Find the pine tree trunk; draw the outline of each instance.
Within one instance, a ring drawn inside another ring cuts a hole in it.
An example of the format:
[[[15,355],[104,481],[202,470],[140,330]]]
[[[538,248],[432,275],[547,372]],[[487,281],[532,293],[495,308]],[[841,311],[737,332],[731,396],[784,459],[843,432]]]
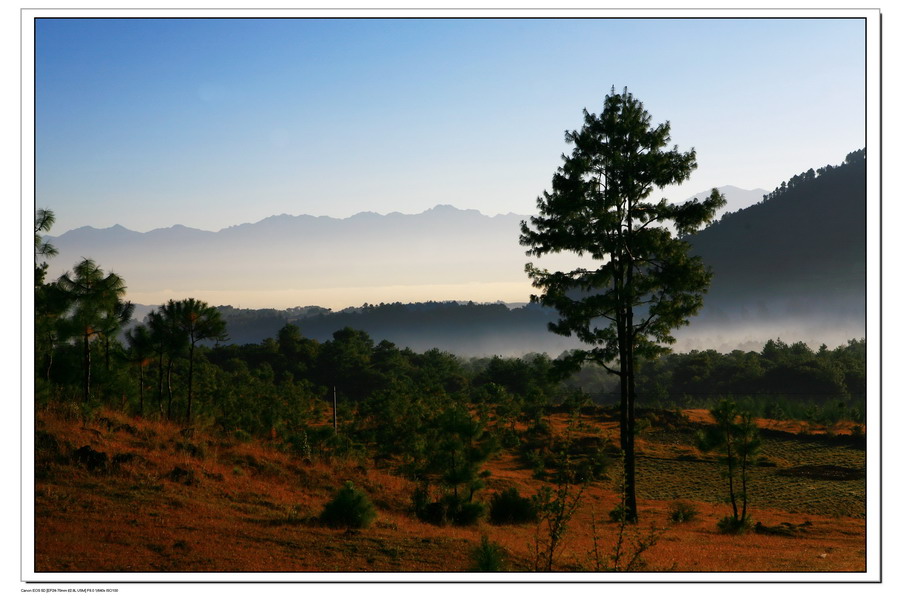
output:
[[[630,522],[637,523],[638,519],[636,500],[636,483],[635,430],[635,391],[634,358],[633,350],[630,346],[626,349],[628,364],[628,385],[626,397],[626,426],[628,438],[628,444],[624,454],[625,482],[625,500],[626,516]]]
[[[158,373],[157,374],[157,398],[159,410],[159,416],[161,419],[164,413],[163,408],[163,354],[161,351],[158,355],[157,366]]]
[[[144,407],[144,369],[143,360],[139,364],[139,415],[143,417]]]
[[[738,509],[736,500],[736,496],[734,488],[735,468],[735,464],[733,443],[730,430],[728,430],[728,426],[726,426],[726,446],[728,466],[729,491],[731,504],[732,504],[734,520],[738,522]]]
[[[83,403],[86,407],[89,402],[90,398],[91,359],[90,345],[89,338],[89,334],[84,334],[83,339]]]
[[[51,344],[51,349],[47,353],[47,359],[46,378],[47,382],[51,382],[51,370],[53,363],[53,347]],[[51,343],[52,345],[52,340]]]
[[[172,411],[173,396],[172,389],[172,365],[173,361],[170,356],[167,366],[167,390],[168,402],[166,416],[167,416],[167,420],[171,421]]]
[[[746,468],[747,464],[745,456],[742,456],[741,468],[742,490],[742,497],[741,520],[742,524],[746,520],[747,508],[747,481]]]
[[[189,351],[189,361],[188,384],[187,406],[186,417],[186,426],[190,426],[191,421],[192,399],[193,362],[194,350],[194,345],[192,344]]]

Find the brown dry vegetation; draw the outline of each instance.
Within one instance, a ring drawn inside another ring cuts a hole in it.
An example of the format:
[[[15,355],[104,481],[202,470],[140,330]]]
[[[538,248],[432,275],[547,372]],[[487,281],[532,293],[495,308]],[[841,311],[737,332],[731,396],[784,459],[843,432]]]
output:
[[[420,522],[411,512],[412,483],[372,464],[337,460],[307,461],[281,452],[270,442],[241,442],[154,421],[143,421],[108,411],[87,426],[48,411],[36,415],[34,572],[300,572],[304,571],[451,572],[470,569],[470,553],[484,535],[508,551],[510,571],[532,571],[535,525],[495,526],[483,522],[471,527],[439,527]],[[715,461],[699,453],[691,442],[698,423],[709,417],[702,411],[648,413],[638,449],[639,526],[626,529],[625,548],[648,536],[651,525],[664,530],[657,543],[643,554],[643,571],[865,571],[865,465],[864,438],[801,432],[796,423],[764,423],[761,465],[753,471],[750,513],[770,531],[736,536],[719,533],[715,523],[727,513],[724,484]],[[596,540],[603,555],[611,556],[619,528],[608,513],[618,503],[614,476],[589,486],[564,541],[558,570],[593,570],[592,551]],[[367,492],[379,512],[375,524],[358,532],[328,529],[316,518],[337,489],[348,479]],[[515,455],[506,451],[484,465],[492,473],[482,497],[512,485],[528,496],[544,485]],[[598,410],[585,418],[575,437],[606,436],[615,453],[615,415]],[[670,503],[678,499],[690,501],[699,512],[695,520],[677,525],[669,521]],[[86,445],[107,455],[110,464],[93,470],[73,458],[73,451]],[[567,427],[565,415],[552,415],[551,428],[557,435]]]

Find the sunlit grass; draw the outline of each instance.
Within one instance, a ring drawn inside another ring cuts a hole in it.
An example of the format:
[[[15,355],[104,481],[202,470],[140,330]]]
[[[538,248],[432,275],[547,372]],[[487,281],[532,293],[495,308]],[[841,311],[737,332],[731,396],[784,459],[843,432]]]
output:
[[[35,570],[41,572],[189,571],[193,572],[274,571],[315,571],[450,572],[468,569],[472,550],[484,536],[506,549],[509,569],[528,572],[533,566],[535,524],[496,526],[483,522],[471,527],[439,527],[418,521],[410,511],[414,483],[370,463],[351,460],[304,460],[277,450],[277,441],[239,441],[208,431],[185,432],[177,425],[133,418],[105,410],[87,425],[47,411],[37,415],[36,429],[54,437],[59,448],[35,483]],[[793,537],[749,533],[738,537],[719,534],[715,524],[730,510],[719,500],[726,492],[715,462],[697,453],[690,442],[691,430],[651,424],[638,443],[639,526],[626,529],[625,548],[647,534],[653,525],[664,530],[658,542],[644,554],[647,569],[657,571],[853,571],[865,569],[864,480],[819,480],[778,474],[778,470],[812,464],[864,468],[864,452],[829,440],[828,435],[771,438],[762,447],[769,466],[756,468],[751,491],[751,518],[768,526],[811,524]],[[560,570],[590,570],[593,547],[610,556],[618,539],[618,525],[610,520],[609,511],[619,502],[614,458],[610,477],[590,485],[566,535],[557,566]],[[372,526],[351,534],[325,527],[316,521],[323,506],[347,480],[370,496],[378,513]],[[491,474],[480,497],[485,501],[496,491],[514,486],[527,497],[549,483],[536,478],[515,453],[507,450],[483,465]],[[573,431],[572,437],[604,435],[615,452],[617,432],[615,419],[601,413]],[[72,451],[86,444],[120,463],[101,471],[90,471],[70,459]],[[675,499],[690,500],[698,511],[695,520],[678,524],[669,522],[670,503]],[[554,437],[562,436],[569,422],[565,415],[555,414],[549,418]],[[702,411],[684,411],[694,424],[708,418]],[[781,430],[790,431],[795,424],[785,423]]]

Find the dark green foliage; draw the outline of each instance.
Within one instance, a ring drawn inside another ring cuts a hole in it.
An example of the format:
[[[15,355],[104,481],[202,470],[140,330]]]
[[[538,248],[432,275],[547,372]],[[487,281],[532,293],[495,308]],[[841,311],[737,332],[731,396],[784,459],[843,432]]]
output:
[[[185,422],[189,424],[192,419],[195,354],[198,343],[206,340],[219,342],[227,339],[226,326],[218,310],[199,300],[190,298],[179,301],[171,300],[159,311],[165,323],[165,335],[170,337],[170,343],[176,347],[187,348],[188,358],[187,395]],[[159,323],[152,319],[150,323]]]
[[[486,511],[484,503],[470,501],[457,504],[451,499],[449,502],[449,507],[448,514],[451,521],[454,525],[461,526],[468,526],[477,523],[484,515]]]
[[[34,470],[36,478],[48,477],[54,464],[67,461],[67,459],[57,438],[51,433],[37,429],[35,429],[34,436]]]
[[[490,502],[490,522],[495,525],[517,524],[534,522],[538,519],[537,507],[531,498],[522,497],[517,488],[512,487],[494,494]]]
[[[745,515],[745,518],[740,518],[733,515],[728,515],[717,522],[717,528],[723,533],[736,535],[745,533],[751,530],[752,526],[752,521],[749,517],[749,515]]]
[[[674,523],[684,523],[692,521],[696,518],[698,511],[696,507],[692,504],[681,499],[670,504],[669,509],[669,520]]]
[[[469,570],[476,572],[495,572],[506,571],[507,552],[497,543],[489,541],[486,535],[482,536],[480,544],[474,548],[471,554],[472,563]]]
[[[447,525],[464,526],[472,525],[478,522],[485,514],[485,507],[483,503],[472,501],[462,501],[451,494],[445,495],[436,501],[430,501],[427,492],[417,491],[414,495],[414,508],[417,517],[423,521],[434,525],[443,526]]]
[[[796,175],[766,197],[762,203],[743,209],[737,219],[733,213],[725,213],[720,221],[688,238],[696,253],[717,275],[709,291],[709,302],[719,306],[735,307],[734,313],[740,313],[740,307],[752,308],[758,302],[771,302],[773,298],[816,298],[814,309],[828,306],[837,318],[863,321],[865,308],[866,256],[866,157],[863,149],[850,154],[842,166],[818,168],[818,175],[811,169]]]
[[[626,520],[627,509],[624,505],[620,504],[612,509],[609,513],[609,517],[612,522],[620,523]]]
[[[330,527],[338,528],[343,527],[350,529],[366,528],[375,518],[376,514],[374,506],[366,494],[362,491],[355,488],[352,482],[347,481],[328,504],[324,508],[320,516],[321,522]]]
[[[531,300],[558,310],[559,320],[548,325],[557,334],[576,337],[591,348],[570,353],[559,365],[573,371],[584,362],[593,361],[620,378],[621,436],[625,470],[625,500],[630,518],[637,519],[634,454],[634,416],[635,378],[638,360],[659,357],[673,341],[672,330],[684,325],[699,309],[712,276],[699,258],[689,256],[690,246],[679,237],[694,232],[711,220],[724,201],[716,189],[706,201],[695,200],[679,205],[646,201],[653,189],[684,182],[697,165],[694,151],[665,150],[671,140],[668,122],[654,127],[642,104],[628,92],[611,93],[605,98],[603,114],[597,116],[585,110],[582,130],[566,132],[566,141],[575,147],[553,178],[553,189],[537,199],[539,214],[521,225],[521,243],[528,248],[529,257],[568,251],[586,257],[586,267],[567,272],[546,270],[528,262],[525,270],[541,293]]]
[[[825,424],[844,419],[864,421],[866,392],[865,362],[866,340],[852,340],[831,350],[823,346],[814,352],[802,341],[790,344],[779,340],[768,340],[761,352],[735,350],[725,354],[710,350],[668,355],[644,364],[641,368],[637,395],[648,400],[645,404],[671,408],[713,408],[720,397],[731,397],[742,411],[749,411],[766,418],[808,420]]]
[[[60,322],[61,339],[71,339],[81,346],[82,366],[81,372],[82,392],[82,403],[86,410],[91,407],[91,400],[94,348],[97,343],[108,339],[127,318],[129,304],[122,301],[126,288],[124,280],[115,273],[106,274],[95,262],[89,259],[85,259],[76,265],[71,273],[67,272],[58,279],[57,286],[70,300],[72,308]],[[108,359],[106,365],[108,371],[109,365]]]
[[[58,252],[56,248],[44,239],[42,234],[49,231],[55,222],[55,215],[52,210],[44,209],[38,209],[35,214],[34,225],[34,245],[35,263],[37,266],[39,257],[50,257],[55,256]]]
[[[701,431],[698,436],[698,447],[705,452],[717,452],[723,467],[723,472],[728,484],[728,496],[733,512],[729,521],[723,520],[725,527],[729,527],[735,532],[742,532],[748,520],[747,508],[749,501],[747,489],[750,468],[754,463],[760,449],[761,441],[757,429],[749,413],[740,413],[734,402],[726,399],[721,402],[711,413],[716,422],[715,426]],[[724,526],[720,522],[720,530]]]

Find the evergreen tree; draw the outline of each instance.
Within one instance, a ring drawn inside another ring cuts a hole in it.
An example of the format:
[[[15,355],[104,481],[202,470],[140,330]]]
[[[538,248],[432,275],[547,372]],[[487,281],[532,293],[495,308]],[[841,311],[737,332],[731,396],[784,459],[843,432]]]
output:
[[[192,298],[175,302],[173,310],[175,326],[187,345],[188,351],[188,386],[185,422],[190,425],[191,419],[193,392],[193,379],[195,356],[195,349],[198,343],[205,340],[220,341],[227,339],[226,325],[218,310],[205,302]]]
[[[55,213],[46,209],[40,209],[36,212],[34,224],[35,241],[34,258],[35,278],[34,282],[35,320],[35,361],[36,375],[39,371],[49,382],[55,347],[60,339],[60,327],[63,322],[63,318],[70,308],[71,297],[60,288],[56,282],[45,282],[48,266],[47,261],[37,262],[41,258],[48,258],[57,255],[57,249],[51,244],[43,239],[43,233],[49,231],[55,221]]]
[[[35,244],[35,265],[38,266],[38,257],[51,257],[57,255],[58,251],[53,245],[43,239],[42,233],[49,231],[55,222],[55,215],[51,210],[45,209],[38,209],[35,216],[34,226]]]
[[[72,273],[67,272],[59,278],[58,285],[69,297],[73,305],[72,311],[67,317],[65,327],[70,337],[77,338],[82,346],[82,401],[87,406],[90,399],[91,369],[92,358],[91,343],[109,329],[112,316],[121,310],[121,299],[124,295],[126,287],[123,279],[114,273],[105,274],[101,268],[91,259],[85,259],[75,266]]]
[[[167,419],[171,420],[173,395],[172,390],[172,372],[174,360],[183,350],[183,338],[177,330],[175,322],[175,302],[170,300],[167,304],[149,313],[146,319],[149,330],[152,349],[157,357],[157,399],[159,414],[163,416],[163,400],[164,378],[165,376],[168,400],[165,414]]]
[[[750,415],[745,412],[739,412],[734,402],[724,399],[710,412],[715,420],[715,426],[704,431],[698,437],[698,447],[705,452],[715,451],[719,453],[723,467],[723,473],[728,482],[729,499],[733,512],[732,517],[724,519],[719,525],[723,530],[737,532],[744,530],[747,520],[749,467],[754,463],[760,448],[761,442],[758,431]]]
[[[566,272],[545,270],[528,262],[525,270],[541,293],[531,300],[556,309],[561,317],[548,328],[559,335],[575,336],[593,348],[571,353],[560,365],[573,371],[585,361],[593,361],[620,378],[620,438],[624,455],[626,512],[628,520],[636,520],[634,436],[635,371],[637,359],[658,357],[674,340],[670,331],[685,324],[699,310],[711,276],[699,257],[689,257],[689,245],[680,238],[711,221],[716,210],[724,205],[724,199],[715,188],[705,201],[694,200],[678,205],[646,201],[653,189],[684,182],[697,165],[694,151],[665,150],[670,141],[670,123],[652,126],[650,116],[627,89],[622,93],[610,92],[600,116],[584,111],[584,125],[580,131],[567,131],[564,139],[575,147],[553,177],[552,190],[537,199],[539,215],[522,224],[521,244],[528,247],[527,255],[539,257],[549,253],[571,252],[594,259],[589,266]]]
[[[154,353],[152,335],[150,330],[145,324],[140,324],[125,333],[125,337],[129,345],[129,359],[137,364],[139,372],[139,415],[143,416],[144,412],[144,367]]]

